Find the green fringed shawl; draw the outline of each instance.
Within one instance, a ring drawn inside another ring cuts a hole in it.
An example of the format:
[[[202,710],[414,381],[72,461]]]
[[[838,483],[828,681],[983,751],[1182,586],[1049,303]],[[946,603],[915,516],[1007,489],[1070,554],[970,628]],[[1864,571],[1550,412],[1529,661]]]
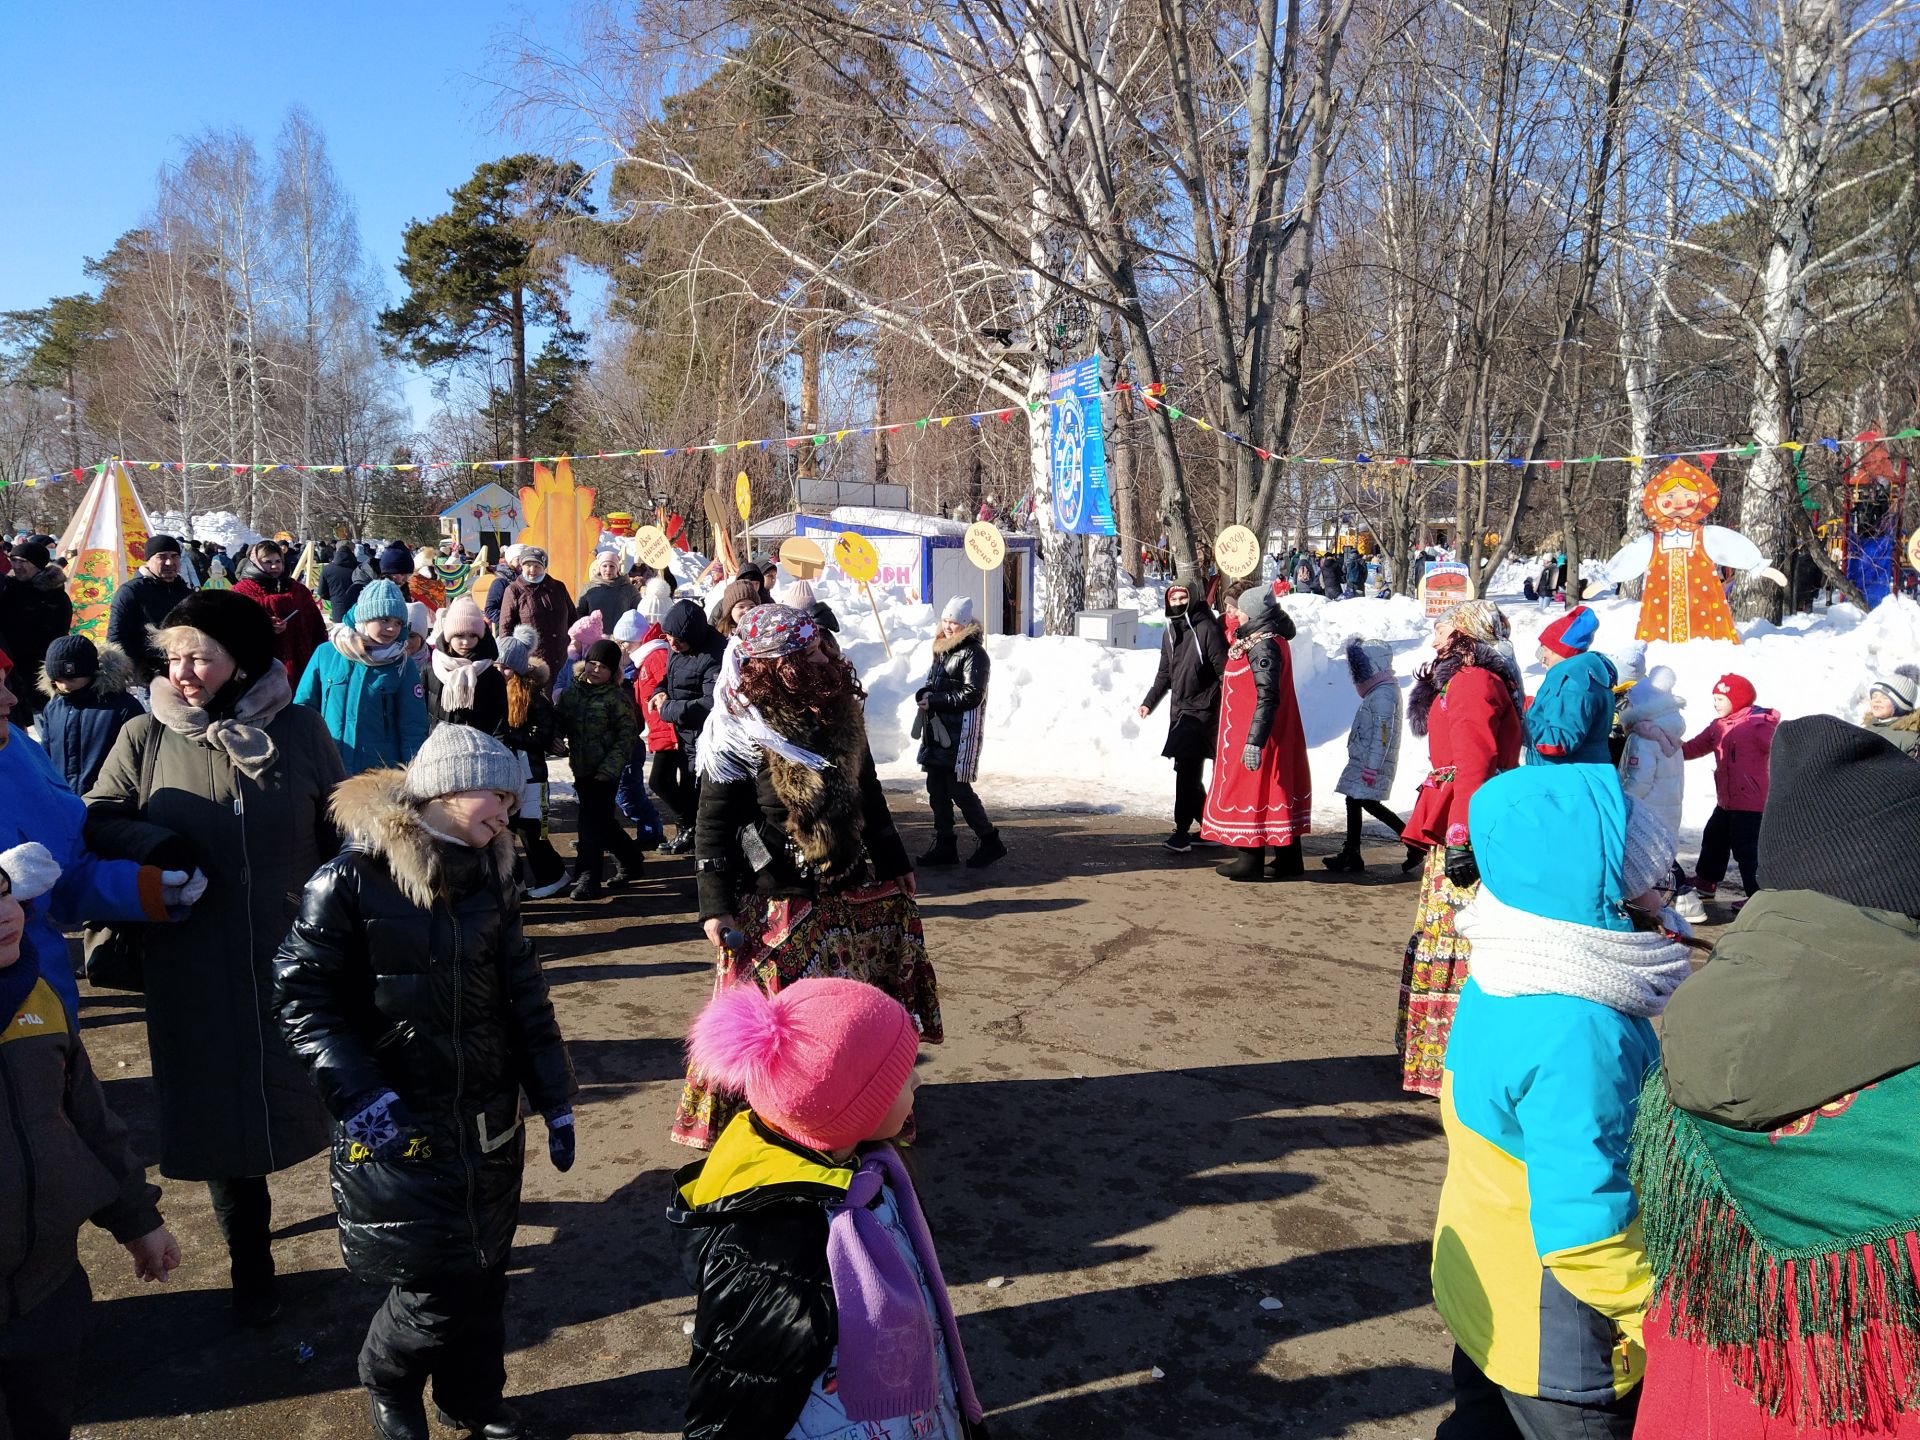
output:
[[[1715,1350],[1736,1381],[1770,1414],[1786,1414],[1795,1425],[1878,1424],[1920,1407],[1920,1069],[1903,1070],[1770,1133],[1735,1131],[1674,1108],[1657,1067],[1644,1085],[1634,1134],[1632,1172],[1658,1299],[1667,1300],[1676,1338]]]

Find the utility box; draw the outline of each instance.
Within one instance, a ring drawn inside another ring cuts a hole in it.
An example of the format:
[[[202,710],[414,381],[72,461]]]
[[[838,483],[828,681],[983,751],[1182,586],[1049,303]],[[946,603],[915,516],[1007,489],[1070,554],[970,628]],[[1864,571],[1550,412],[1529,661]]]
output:
[[[1078,612],[1076,618],[1076,636],[1093,640],[1113,648],[1132,649],[1136,647],[1138,612],[1131,609],[1093,609]]]

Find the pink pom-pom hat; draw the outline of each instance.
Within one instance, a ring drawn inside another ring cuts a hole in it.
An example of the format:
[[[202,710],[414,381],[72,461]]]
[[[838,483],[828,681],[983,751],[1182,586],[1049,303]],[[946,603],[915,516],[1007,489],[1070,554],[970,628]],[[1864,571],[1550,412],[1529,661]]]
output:
[[[799,1143],[826,1153],[849,1149],[870,1137],[907,1083],[919,1045],[911,1015],[898,1002],[864,982],[833,978],[801,979],[770,998],[749,982],[722,989],[694,1020],[688,1046],[690,1062],[722,1088],[744,1093],[752,1109],[768,1124]]]

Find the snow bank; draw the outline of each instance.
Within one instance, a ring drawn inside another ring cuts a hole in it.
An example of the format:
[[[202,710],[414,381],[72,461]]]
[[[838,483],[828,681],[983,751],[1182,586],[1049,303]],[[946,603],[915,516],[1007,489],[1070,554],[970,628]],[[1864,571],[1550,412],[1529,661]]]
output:
[[[990,804],[1048,806],[1171,816],[1173,767],[1159,754],[1166,735],[1167,706],[1142,721],[1136,711],[1157,670],[1161,586],[1126,588],[1120,603],[1141,612],[1139,647],[1129,652],[1071,637],[990,637],[987,648],[993,660],[980,788]],[[1674,668],[1691,733],[1712,717],[1711,691],[1719,676],[1733,670],[1754,682],[1762,702],[1793,718],[1814,712],[1857,717],[1873,675],[1920,659],[1920,604],[1894,597],[1868,615],[1844,605],[1774,627],[1759,621],[1741,626],[1745,643],[1652,644],[1646,663]],[[1292,647],[1295,688],[1310,753],[1318,830],[1344,827],[1344,801],[1332,790],[1345,763],[1347,732],[1358,701],[1338,652],[1348,635],[1383,640],[1392,648],[1403,697],[1418,666],[1431,657],[1431,627],[1410,598],[1341,600],[1295,595],[1282,601],[1299,630]],[[882,602],[893,658],[886,657],[868,604],[859,591],[828,580],[814,583],[842,620],[841,642],[869,689],[868,722],[874,754],[883,779],[918,781],[913,697],[928,671],[937,611],[928,605]],[[1540,631],[1559,614],[1496,591],[1494,597],[1513,620],[1515,647],[1531,694],[1545,672],[1533,659]],[[1608,598],[1593,603],[1601,625],[1596,648],[1613,655],[1633,648],[1638,602]],[[1427,769],[1425,741],[1405,732],[1391,805],[1404,816]],[[1711,760],[1689,764],[1684,825],[1695,839],[1714,805]]]
[[[154,532],[216,544],[230,553],[266,538],[249,527],[231,511],[200,512],[193,516],[190,530],[186,517],[180,512],[157,512],[150,516]]]

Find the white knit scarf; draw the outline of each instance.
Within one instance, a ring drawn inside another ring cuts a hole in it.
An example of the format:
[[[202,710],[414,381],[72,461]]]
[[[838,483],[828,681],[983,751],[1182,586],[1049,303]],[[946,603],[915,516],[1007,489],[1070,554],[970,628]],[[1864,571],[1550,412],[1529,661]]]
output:
[[[472,709],[478,678],[494,664],[492,658],[475,658],[463,657],[440,649],[436,646],[430,652],[434,671],[443,686],[441,703],[444,714]]]
[[[716,686],[714,704],[703,727],[696,749],[696,771],[702,779],[724,784],[753,776],[764,752],[774,754],[818,772],[831,762],[775,731],[758,708],[741,693],[741,665],[745,657],[738,632],[726,646]]]
[[[1455,931],[1471,942],[1470,971],[1480,988],[1494,996],[1563,995],[1590,1000],[1630,1015],[1650,1018],[1661,1014],[1674,990],[1692,973],[1687,947],[1659,932],[1613,931],[1535,915],[1504,905],[1483,881],[1474,899],[1454,914]]]

